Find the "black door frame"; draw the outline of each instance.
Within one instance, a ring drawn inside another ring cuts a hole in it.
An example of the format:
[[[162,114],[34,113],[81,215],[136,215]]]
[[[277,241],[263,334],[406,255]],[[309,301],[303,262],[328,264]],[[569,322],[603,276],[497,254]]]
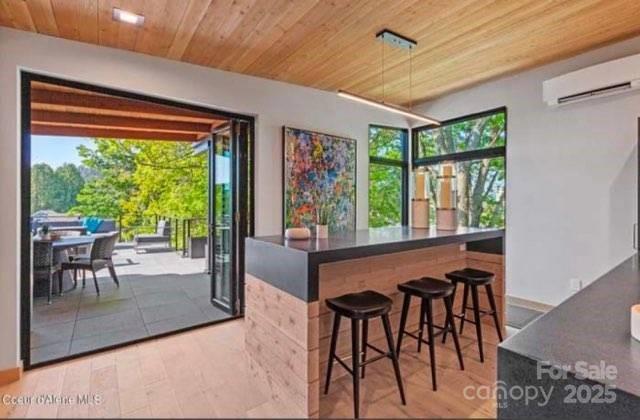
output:
[[[237,120],[232,120],[227,126],[212,133],[208,149],[209,175],[209,206],[210,210],[209,229],[209,240],[208,257],[212,264],[212,304],[224,311],[229,312],[233,315],[239,315],[243,313],[244,303],[243,282],[238,281],[244,272],[244,238],[253,234],[252,226],[248,226],[248,213],[252,212],[252,199],[248,181],[250,175],[252,136],[249,124],[245,121]],[[215,268],[217,235],[215,218],[216,214],[215,185],[216,169],[216,144],[217,136],[223,132],[228,133],[230,143],[231,161],[231,230],[231,281],[234,282],[230,291],[229,304],[214,298],[217,278]]]
[[[245,277],[238,274],[236,287],[239,291],[239,307],[238,315],[222,320],[205,323],[157,335],[129,341],[41,363],[31,364],[30,357],[31,307],[31,275],[30,256],[31,250],[30,209],[31,199],[30,195],[31,173],[31,82],[42,82],[99,93],[184,109],[208,113],[233,121],[242,121],[248,125],[248,159],[249,167],[243,169],[251,172],[246,180],[248,188],[245,207],[240,209],[240,219],[248,229],[241,232],[251,237],[254,233],[254,196],[255,186],[254,151],[255,117],[248,115],[244,115],[193,104],[156,97],[146,94],[134,93],[118,89],[99,86],[77,81],[44,75],[29,71],[21,70],[20,75],[20,113],[21,117],[20,126],[21,133],[20,158],[21,205],[20,224],[20,350],[24,370],[64,361],[182,332],[238,318],[243,316],[244,298],[242,291]],[[240,267],[244,268],[243,253],[239,257]],[[244,250],[244,241],[241,240],[240,249]]]

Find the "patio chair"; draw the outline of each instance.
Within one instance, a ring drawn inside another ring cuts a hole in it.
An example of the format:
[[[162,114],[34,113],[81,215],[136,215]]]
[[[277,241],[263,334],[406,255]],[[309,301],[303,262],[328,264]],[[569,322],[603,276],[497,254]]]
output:
[[[91,271],[93,276],[96,293],[99,297],[100,292],[95,272],[106,267],[109,271],[110,275],[118,288],[119,282],[114,267],[112,259],[113,251],[118,238],[118,232],[112,233],[96,237],[92,245],[89,256],[83,256],[75,257],[70,261],[62,264],[62,270],[74,270],[74,282],[77,282],[77,274],[78,270],[83,270],[83,282],[82,287],[85,287],[86,279],[84,273],[85,269]]]
[[[59,263],[54,262],[54,253],[51,241],[38,240],[33,242],[33,277],[47,277],[48,281],[48,304],[52,303],[53,278],[56,273],[58,274],[58,285],[59,293],[62,293],[62,267]]]
[[[134,249],[137,253],[140,246],[150,244],[166,243],[168,247],[170,247],[171,235],[171,229],[170,222],[166,220],[158,221],[156,228],[156,233],[152,234],[139,234],[134,236]]]

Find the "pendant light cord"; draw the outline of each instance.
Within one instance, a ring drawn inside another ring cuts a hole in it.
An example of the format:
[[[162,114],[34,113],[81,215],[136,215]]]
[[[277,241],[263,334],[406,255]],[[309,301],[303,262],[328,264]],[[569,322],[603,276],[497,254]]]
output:
[[[412,89],[412,55],[413,47],[410,47],[409,52],[409,97],[410,95],[409,102],[409,106],[411,110],[413,108]]]
[[[385,93],[385,65],[384,56],[385,50],[384,46],[385,42],[383,37],[381,44],[382,46],[382,55],[381,53],[382,61],[382,69],[381,73],[382,81],[382,102],[385,103],[385,98],[386,100]]]

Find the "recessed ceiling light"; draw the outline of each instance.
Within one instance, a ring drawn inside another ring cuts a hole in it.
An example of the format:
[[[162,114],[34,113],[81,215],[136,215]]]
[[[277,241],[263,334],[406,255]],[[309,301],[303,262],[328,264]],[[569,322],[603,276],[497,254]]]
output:
[[[113,16],[112,14],[114,20],[138,26],[142,26],[144,22],[144,16],[140,15],[130,12],[117,8],[113,8]]]

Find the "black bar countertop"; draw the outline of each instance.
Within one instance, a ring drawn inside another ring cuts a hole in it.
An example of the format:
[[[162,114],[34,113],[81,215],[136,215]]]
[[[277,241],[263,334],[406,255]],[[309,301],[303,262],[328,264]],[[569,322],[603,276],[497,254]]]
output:
[[[502,254],[504,229],[486,228],[459,228],[454,231],[447,231],[432,229],[415,229],[407,227],[395,227],[391,228],[375,228],[355,231],[347,234],[331,236],[327,239],[287,240],[282,235],[246,238],[245,263],[246,271],[306,301],[315,301],[318,297],[318,264],[386,254],[442,245],[470,243],[475,244],[485,252]]]
[[[539,407],[535,404],[525,405],[521,401],[507,400],[505,408],[499,410],[500,416],[506,418],[527,416],[560,415],[582,415],[586,412],[587,416],[623,414],[634,404],[633,410],[640,408],[640,343],[630,335],[630,307],[640,302],[640,262],[636,254],[517,333],[499,345],[498,364],[499,379],[505,381],[508,387],[532,384],[539,386],[547,381],[547,377],[539,378],[536,370],[539,363],[556,367],[568,373],[568,383],[580,383],[579,380],[586,379],[588,384],[607,384],[615,386],[618,402],[611,404],[567,404],[563,401],[566,393],[557,381],[548,381],[548,386],[555,385],[556,396],[561,398],[554,407],[554,399],[546,407]],[[578,362],[590,366],[614,366],[617,371],[614,378],[585,378],[581,374],[576,378],[576,366]],[[635,397],[639,399],[634,403],[630,403]]]

